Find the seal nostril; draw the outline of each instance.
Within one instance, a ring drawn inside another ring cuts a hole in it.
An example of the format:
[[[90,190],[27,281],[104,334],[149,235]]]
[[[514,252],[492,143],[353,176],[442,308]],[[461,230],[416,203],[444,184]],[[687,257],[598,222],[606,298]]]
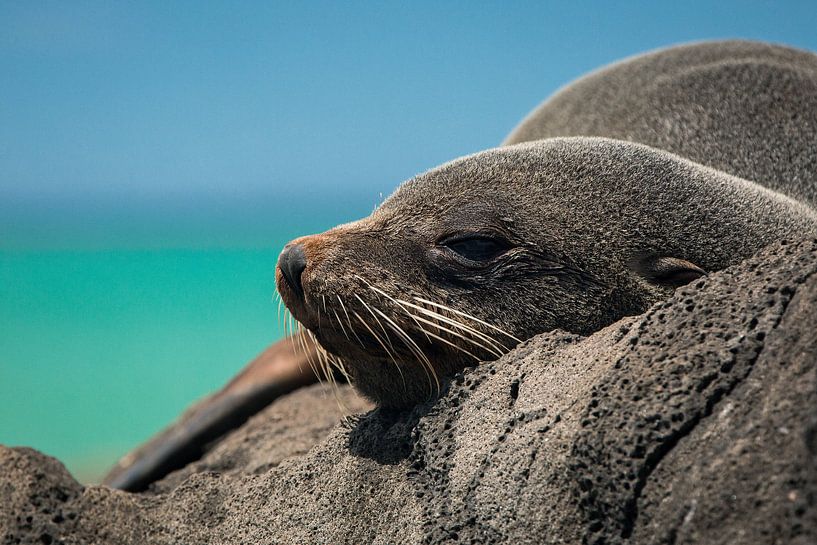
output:
[[[284,278],[289,285],[299,297],[303,297],[303,290],[301,276],[307,265],[306,255],[302,244],[295,244],[286,246],[279,257],[278,266],[281,271]]]

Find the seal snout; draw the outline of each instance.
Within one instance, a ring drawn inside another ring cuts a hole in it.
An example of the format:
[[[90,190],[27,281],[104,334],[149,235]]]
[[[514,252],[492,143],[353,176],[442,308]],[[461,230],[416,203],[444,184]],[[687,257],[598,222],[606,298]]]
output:
[[[297,297],[302,298],[304,295],[301,276],[307,265],[307,260],[302,243],[294,243],[286,246],[280,255],[278,261],[278,266],[285,280]]]

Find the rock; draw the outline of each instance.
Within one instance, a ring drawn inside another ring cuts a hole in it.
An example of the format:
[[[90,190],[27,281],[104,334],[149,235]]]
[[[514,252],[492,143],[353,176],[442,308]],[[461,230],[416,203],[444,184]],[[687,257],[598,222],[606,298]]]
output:
[[[317,389],[307,389],[279,400],[216,446],[204,459],[166,478],[144,494],[129,494],[102,487],[81,487],[57,461],[29,449],[0,448],[0,535],[3,543],[322,543],[776,543],[817,544],[817,240],[773,246],[745,263],[682,288],[642,316],[627,318],[585,339],[556,331],[529,340],[498,361],[468,369],[452,380],[441,399],[402,413],[375,410],[327,430],[333,397],[322,398]]]

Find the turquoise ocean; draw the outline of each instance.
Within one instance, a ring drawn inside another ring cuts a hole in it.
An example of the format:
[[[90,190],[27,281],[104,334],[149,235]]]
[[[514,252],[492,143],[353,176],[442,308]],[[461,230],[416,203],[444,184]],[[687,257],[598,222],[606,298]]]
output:
[[[78,205],[69,211],[41,206],[6,207],[0,217],[3,237],[0,249],[0,444],[31,446],[60,459],[80,481],[97,482],[116,459],[163,427],[196,400],[220,387],[256,354],[282,335],[274,293],[274,269],[278,253],[288,240],[366,215],[376,201],[340,197],[321,201],[271,199],[228,206],[147,206],[117,207]]]

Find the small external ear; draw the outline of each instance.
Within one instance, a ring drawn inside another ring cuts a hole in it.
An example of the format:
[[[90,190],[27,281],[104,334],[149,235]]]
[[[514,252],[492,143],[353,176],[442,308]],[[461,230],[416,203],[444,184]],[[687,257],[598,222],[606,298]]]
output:
[[[705,271],[693,263],[686,260],[673,257],[666,257],[652,256],[638,260],[633,263],[633,269],[650,283],[662,286],[675,288],[689,283],[707,274]]]

